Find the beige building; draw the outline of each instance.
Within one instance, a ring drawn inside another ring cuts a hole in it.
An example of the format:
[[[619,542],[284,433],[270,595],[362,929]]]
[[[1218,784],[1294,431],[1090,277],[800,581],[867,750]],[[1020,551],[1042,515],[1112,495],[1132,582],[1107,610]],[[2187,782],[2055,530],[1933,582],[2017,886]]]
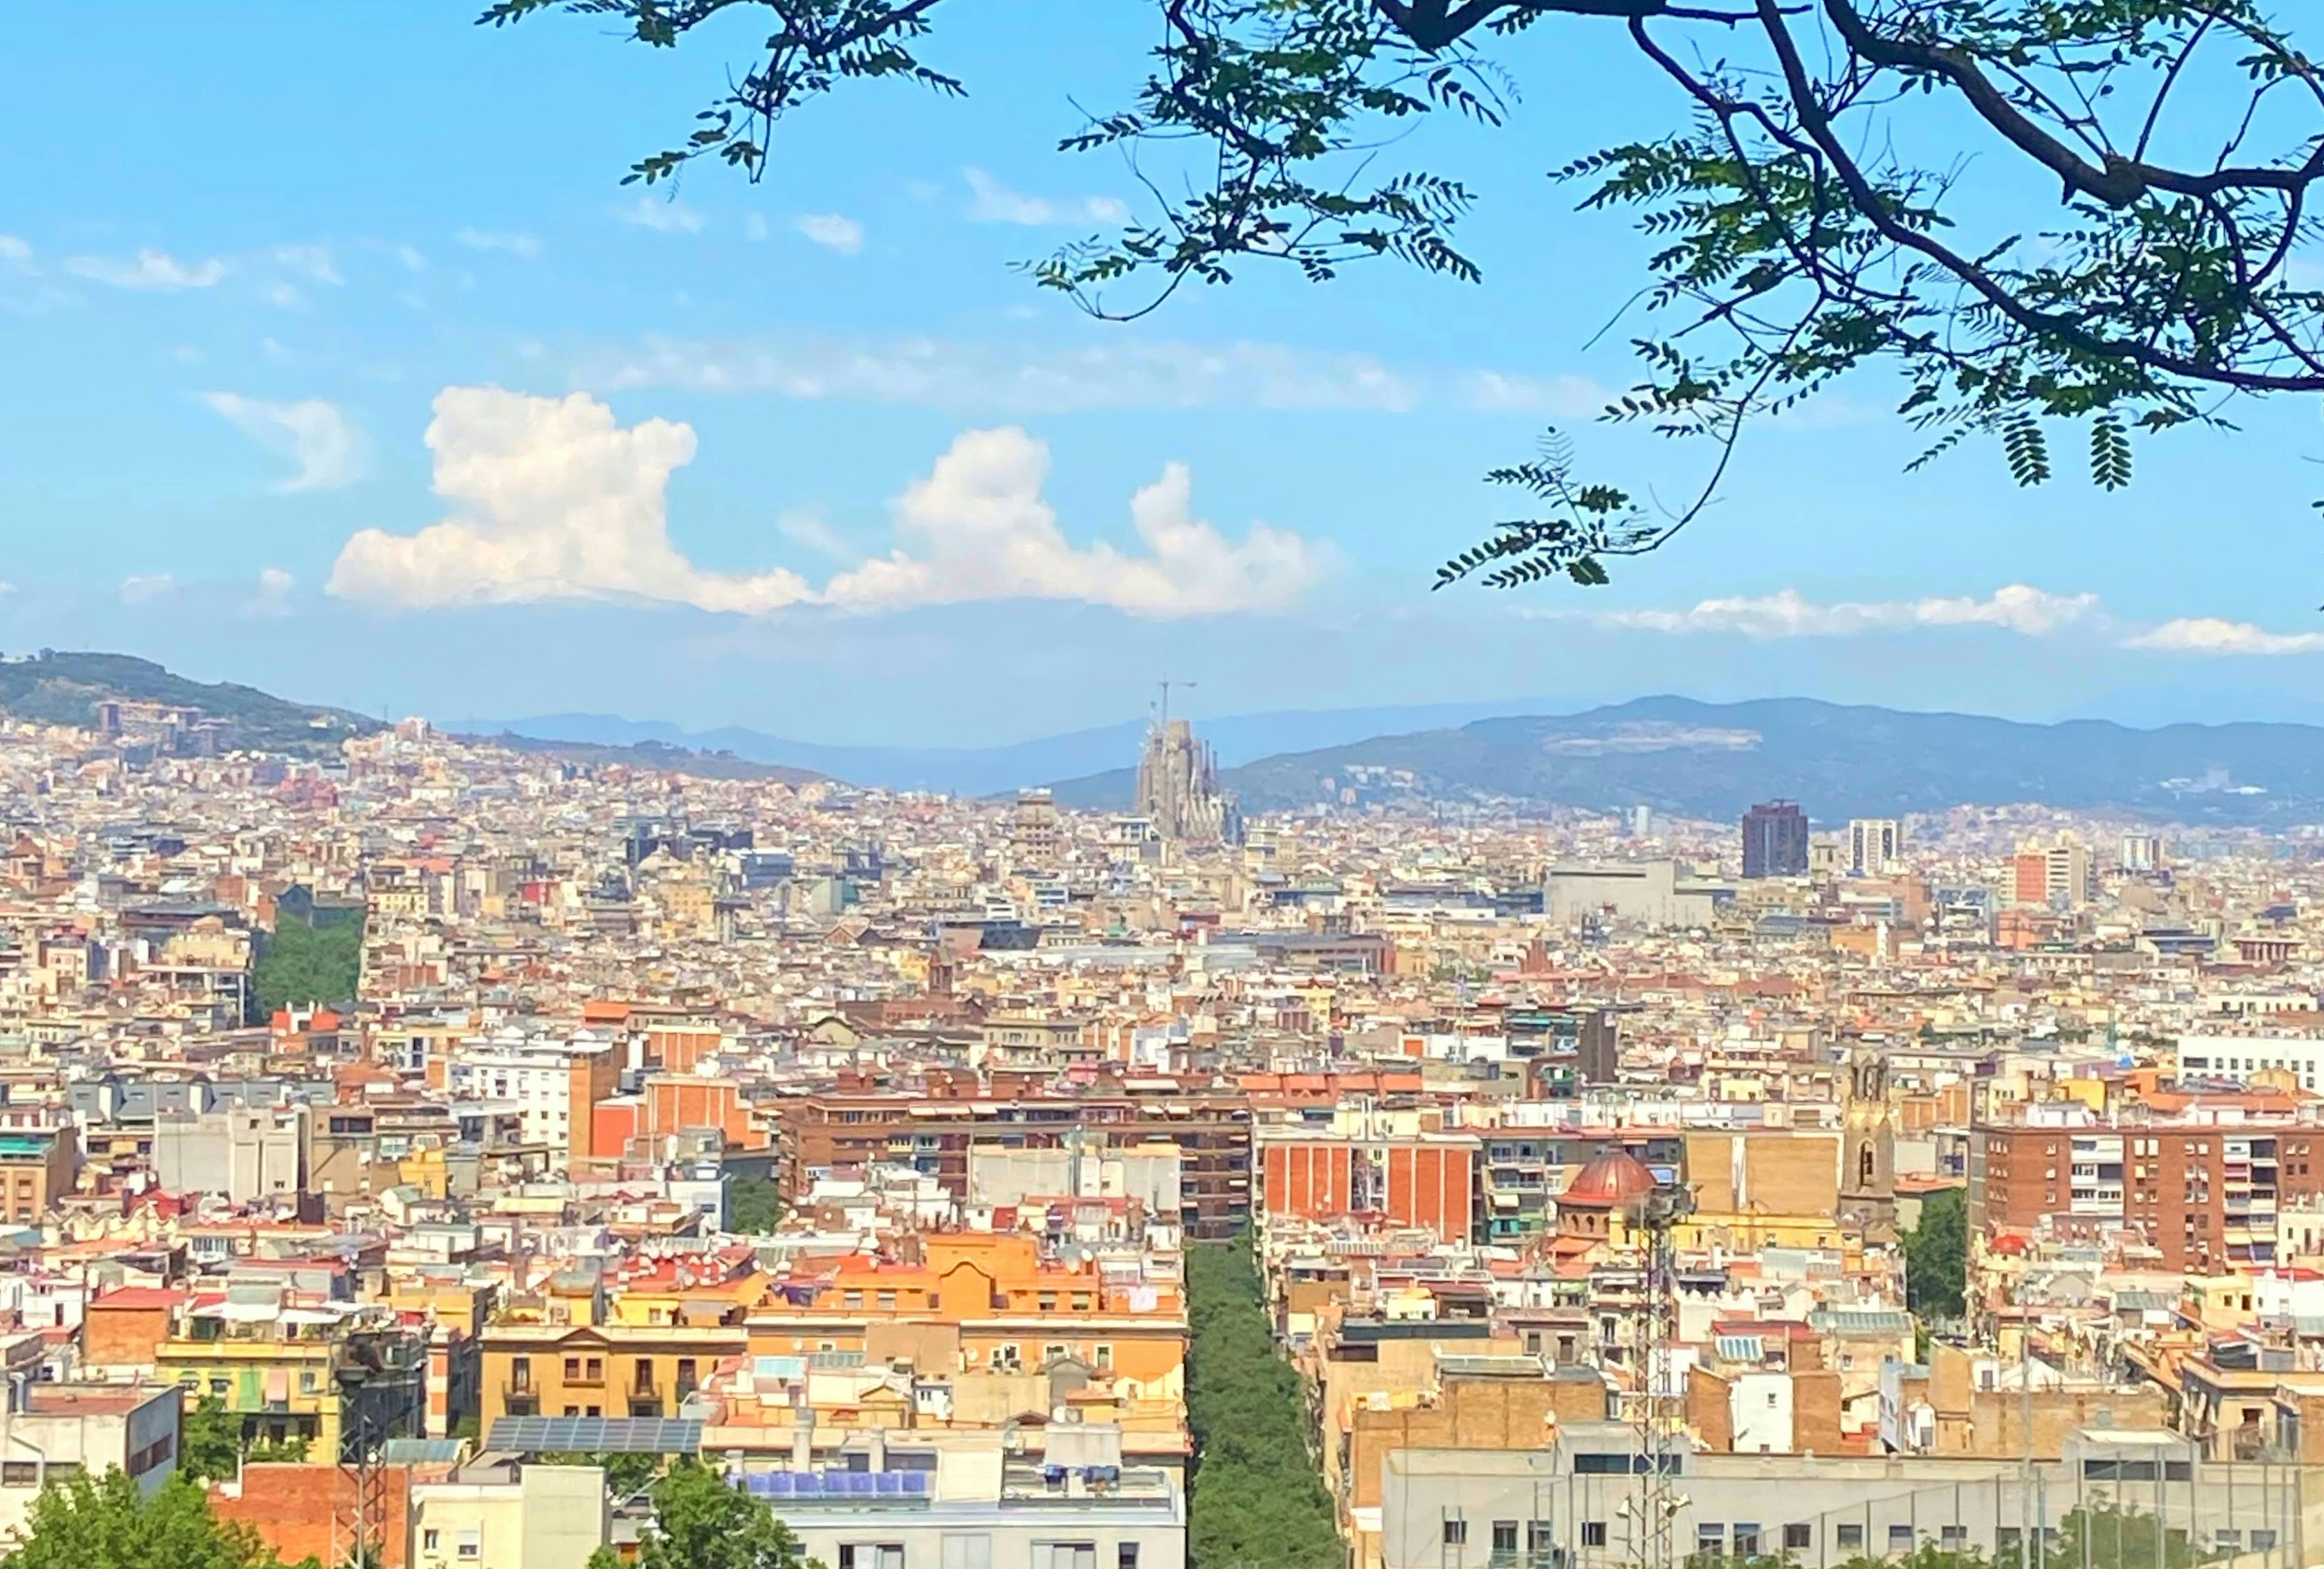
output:
[[[607,1537],[608,1509],[604,1471],[596,1467],[499,1462],[468,1466],[448,1481],[417,1484],[411,1490],[412,1551],[408,1561],[416,1569],[581,1569]]]

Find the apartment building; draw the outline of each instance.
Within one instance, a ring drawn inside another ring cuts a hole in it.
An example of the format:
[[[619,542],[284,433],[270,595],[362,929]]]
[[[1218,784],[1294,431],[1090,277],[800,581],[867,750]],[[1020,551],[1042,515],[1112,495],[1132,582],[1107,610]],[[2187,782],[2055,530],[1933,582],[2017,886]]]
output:
[[[181,1401],[175,1389],[57,1383],[13,1383],[0,1397],[7,1409],[0,1424],[0,1542],[14,1541],[44,1485],[75,1476],[98,1477],[116,1468],[136,1482],[143,1495],[152,1496],[176,1470]]]
[[[1979,1126],[1972,1130],[1969,1175],[1969,1215],[1973,1227],[2135,1227],[2161,1251],[2165,1269],[2204,1272],[2275,1260],[2278,1208],[2289,1202],[2313,1204],[2324,1188],[2324,1125],[2292,1119],[2188,1122],[2055,1121],[2041,1125]]]
[[[74,1130],[60,1121],[55,1112],[45,1108],[0,1109],[0,1218],[17,1225],[37,1224],[57,1200],[74,1192],[81,1166],[78,1140]]]
[[[781,1167],[786,1191],[793,1200],[806,1198],[819,1173],[889,1160],[936,1177],[956,1199],[969,1196],[969,1150],[978,1145],[1035,1149],[1061,1149],[1074,1131],[1112,1149],[1166,1142],[1179,1148],[1182,1223],[1195,1239],[1231,1236],[1250,1214],[1252,1133],[1250,1101],[1242,1094],[1189,1090],[1173,1081],[1156,1080],[1117,1094],[924,1094],[890,1091],[838,1090],[786,1101],[780,1114]]]
[[[923,1438],[909,1433],[869,1435],[843,1469],[745,1471],[742,1484],[766,1501],[799,1538],[803,1555],[835,1569],[1185,1569],[1185,1495],[1167,1470],[1124,1465],[1118,1430],[1101,1424],[1053,1426],[1039,1465],[1010,1456],[999,1431]]]
[[[595,1107],[614,1094],[627,1056],[625,1040],[603,1031],[582,1029],[566,1037],[536,1036],[512,1029],[460,1044],[447,1063],[447,1088],[456,1100],[509,1103],[520,1109],[522,1141],[548,1147],[553,1167],[574,1172],[599,1156],[619,1157],[620,1149],[598,1151],[595,1138]]]
[[[1388,1224],[1425,1228],[1449,1241],[1469,1241],[1476,1229],[1477,1174],[1483,1140],[1472,1133],[1427,1131],[1336,1134],[1297,1128],[1265,1128],[1257,1132],[1261,1177],[1259,1205],[1266,1216],[1328,1221],[1355,1215],[1376,1216]]]
[[[750,1334],[740,1324],[499,1324],[486,1326],[480,1336],[482,1409],[485,1426],[501,1417],[523,1416],[637,1417],[670,1417],[723,1359],[742,1356],[750,1350]]]
[[[246,1441],[278,1444],[305,1439],[313,1460],[332,1462],[351,1442],[418,1434],[425,1429],[427,1350],[423,1335],[382,1306],[336,1302],[305,1305],[288,1300],[281,1288],[252,1283],[197,1298],[178,1315],[171,1332],[153,1350],[154,1377],[193,1398],[214,1397],[240,1419]]]

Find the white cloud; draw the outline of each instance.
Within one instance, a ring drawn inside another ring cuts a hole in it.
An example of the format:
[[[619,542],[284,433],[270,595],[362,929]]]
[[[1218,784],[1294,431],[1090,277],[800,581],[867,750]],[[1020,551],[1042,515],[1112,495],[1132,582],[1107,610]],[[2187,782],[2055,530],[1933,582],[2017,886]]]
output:
[[[2124,647],[2151,651],[2206,655],[2272,657],[2324,652],[2324,632],[2288,633],[2271,632],[2254,624],[2210,617],[2175,618],[2126,641]]]
[[[30,244],[19,236],[7,234],[0,234],[0,263],[5,263],[21,271],[33,271],[33,250]]]
[[[1912,601],[1812,603],[1791,588],[1764,596],[1706,599],[1687,609],[1590,613],[1589,619],[1601,626],[1672,633],[1734,633],[1755,639],[1849,636],[1919,628],[1990,626],[2028,636],[2046,636],[2096,613],[2098,601],[2094,594],[2060,595],[2024,585],[2009,585],[1987,598],[1932,597]]]
[[[863,612],[929,605],[1022,598],[1060,599],[1104,605],[1139,615],[1165,618],[1286,608],[1303,595],[1324,569],[1322,553],[1298,536],[1256,524],[1238,545],[1191,513],[1189,471],[1176,463],[1131,498],[1131,519],[1145,552],[1129,555],[1104,542],[1079,548],[1068,543],[1041,491],[1048,469],[1048,448],[1019,428],[964,432],[938,460],[930,476],[909,486],[896,504],[899,549],[830,580],[822,597],[834,605]]]
[[[113,287],[134,291],[173,291],[212,287],[223,280],[227,272],[226,263],[214,257],[196,263],[182,262],[164,252],[145,247],[132,260],[91,255],[75,256],[63,263],[67,272]]]
[[[812,597],[806,582],[785,569],[744,577],[701,571],[669,539],[665,493],[669,475],[696,455],[691,427],[656,419],[622,429],[609,407],[581,392],[559,400],[523,395],[491,387],[447,387],[438,397],[425,440],[434,456],[434,489],[450,507],[450,516],[410,536],[367,528],[346,541],[327,585],[333,595],[401,608],[580,599],[638,599],[688,605],[707,611],[759,614]]]
[[[1126,222],[1130,215],[1127,204],[1112,197],[1095,196],[1058,200],[1033,196],[1010,189],[982,169],[970,167],[962,171],[972,195],[966,215],[971,222],[1036,226],[1064,225],[1113,225]]]
[[[321,491],[345,487],[362,476],[366,448],[360,432],[339,408],[319,399],[271,402],[225,391],[204,393],[201,401],[264,448],[295,464],[295,472],[272,488],[285,492]]]
[[[699,211],[674,198],[641,194],[629,207],[616,210],[615,217],[623,224],[664,233],[696,233],[704,227],[705,219]]]
[[[535,259],[540,253],[540,244],[535,236],[521,232],[487,231],[463,227],[455,233],[454,240],[464,247],[480,252],[512,254],[524,260]]]
[[[656,419],[623,429],[609,407],[583,392],[554,400],[486,387],[449,387],[438,395],[427,437],[447,518],[409,536],[362,530],[345,545],[327,585],[331,595],[399,608],[562,600],[644,600],[750,615],[814,603],[864,614],[932,605],[1019,598],[1068,599],[1160,618],[1277,609],[1296,600],[1326,568],[1325,552],[1294,534],[1258,525],[1238,544],[1191,513],[1188,473],[1176,464],[1133,497],[1130,516],[1143,549],[1069,543],[1040,492],[1048,466],[1047,448],[1017,428],[966,432],[896,503],[898,549],[836,576],[820,591],[787,568],[739,577],[700,570],[669,539],[666,494],[669,476],[696,455],[691,427]],[[785,521],[785,532],[805,539],[808,524]]]
[[[766,393],[803,400],[838,400],[1029,413],[1130,408],[1259,407],[1275,409],[1403,411],[1432,400],[1467,404],[1465,376],[1398,371],[1367,355],[1320,352],[1249,341],[1217,346],[1117,337],[1066,348],[907,338],[711,341],[651,338],[637,348],[596,352],[575,366],[578,383],[605,391],[667,387],[698,392]]]
[[[1587,377],[1567,374],[1541,377],[1509,374],[1489,370],[1473,373],[1468,377],[1467,400],[1470,407],[1480,412],[1507,412],[1572,418],[1597,416],[1613,397],[1603,386]]]
[[[764,216],[760,213],[752,212],[746,215],[743,226],[744,237],[751,242],[762,242],[770,238],[770,227]]]
[[[429,264],[428,257],[418,248],[407,243],[393,246],[393,253],[400,263],[409,272],[419,272],[426,271]]]
[[[849,545],[819,513],[809,512],[788,512],[778,519],[777,529],[786,538],[833,560],[852,563],[861,559],[861,552]]]
[[[331,286],[340,285],[344,281],[327,248],[318,245],[293,245],[275,246],[269,254],[276,265],[316,283]]]
[[[117,595],[124,605],[133,606],[147,603],[168,594],[175,588],[174,577],[166,574],[134,575],[124,578],[117,586]]]
[[[803,214],[793,222],[797,231],[815,245],[850,257],[859,254],[864,243],[864,229],[860,222],[837,213]]]
[[[260,570],[254,596],[244,605],[244,614],[254,617],[271,617],[286,615],[290,613],[290,596],[295,586],[295,577],[285,569],[270,566]]]

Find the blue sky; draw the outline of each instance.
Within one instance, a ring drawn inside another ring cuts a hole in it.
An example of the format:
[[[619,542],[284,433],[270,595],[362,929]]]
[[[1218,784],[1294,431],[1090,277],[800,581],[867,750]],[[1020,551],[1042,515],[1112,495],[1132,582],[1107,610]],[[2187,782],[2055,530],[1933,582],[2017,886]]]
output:
[[[1609,590],[1429,594],[1434,564],[1481,533],[1502,503],[1477,477],[1559,420],[1598,469],[1678,494],[1695,455],[1589,423],[1597,392],[1629,379],[1622,330],[1589,344],[1637,283],[1640,245],[1618,217],[1576,215],[1542,171],[1600,142],[1655,128],[1671,103],[1600,27],[1554,28],[1516,61],[1527,93],[1510,134],[1432,125],[1398,152],[1458,168],[1483,200],[1465,235],[1487,278],[1472,288],[1371,267],[1323,289],[1258,272],[1229,290],[1192,290],[1135,328],[1093,323],[1010,269],[1111,216],[1135,191],[1118,161],[1050,152],[1082,103],[1119,102],[1148,28],[1132,0],[962,8],[928,52],[970,84],[964,102],[881,85],[810,107],[786,125],[764,183],[698,170],[670,201],[616,184],[631,160],[670,142],[717,86],[738,33],[651,55],[580,19],[479,31],[460,4],[50,6],[19,23],[0,68],[0,648],[112,647],[318,700],[444,718],[590,710],[844,742],[1000,742],[1133,715],[1163,669],[1200,680],[1195,714],[1526,696],[1573,705],[1673,689],[1713,698],[1799,694],[2044,717],[2320,717],[2313,404],[2246,409],[2244,433],[2147,444],[2131,492],[2015,491],[1987,449],[1905,475],[1914,446],[1869,381],[1751,440],[1719,507],[1661,558],[1625,566]]]

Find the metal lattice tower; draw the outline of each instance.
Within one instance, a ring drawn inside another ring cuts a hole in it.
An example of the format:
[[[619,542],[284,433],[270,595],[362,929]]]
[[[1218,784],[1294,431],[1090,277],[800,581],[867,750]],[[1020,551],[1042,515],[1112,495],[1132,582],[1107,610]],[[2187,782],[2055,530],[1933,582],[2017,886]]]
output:
[[[1687,1445],[1683,1392],[1677,1385],[1673,1352],[1678,1343],[1674,1227],[1694,1209],[1691,1189],[1665,1183],[1628,1207],[1626,1215],[1644,1252],[1641,1294],[1630,1317],[1631,1356],[1638,1389],[1633,1413],[1638,1444],[1632,1496],[1618,1508],[1626,1518],[1629,1561],[1640,1569],[1674,1569],[1685,1557],[1674,1538],[1675,1517],[1686,1505],[1670,1459]]]

